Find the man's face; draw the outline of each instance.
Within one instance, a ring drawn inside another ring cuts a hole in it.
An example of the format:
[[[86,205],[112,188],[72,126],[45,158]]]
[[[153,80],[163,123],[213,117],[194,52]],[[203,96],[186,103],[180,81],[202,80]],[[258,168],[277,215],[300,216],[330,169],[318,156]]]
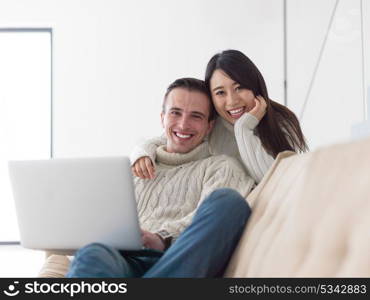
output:
[[[191,91],[181,88],[174,88],[167,96],[165,111],[161,113],[162,124],[165,130],[167,140],[166,151],[172,153],[185,153],[189,152],[202,143],[207,134],[211,131],[214,121],[208,121],[210,110],[209,105],[209,98],[203,93],[196,91]]]

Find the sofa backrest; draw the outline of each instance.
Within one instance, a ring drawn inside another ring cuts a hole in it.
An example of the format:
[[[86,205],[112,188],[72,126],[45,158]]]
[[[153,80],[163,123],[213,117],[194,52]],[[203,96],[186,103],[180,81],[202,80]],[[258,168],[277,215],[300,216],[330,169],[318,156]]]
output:
[[[370,277],[370,139],[328,147],[309,153],[296,155],[290,152],[280,153],[274,164],[258,186],[247,198],[252,208],[252,214],[242,237],[225,273],[225,277]]]

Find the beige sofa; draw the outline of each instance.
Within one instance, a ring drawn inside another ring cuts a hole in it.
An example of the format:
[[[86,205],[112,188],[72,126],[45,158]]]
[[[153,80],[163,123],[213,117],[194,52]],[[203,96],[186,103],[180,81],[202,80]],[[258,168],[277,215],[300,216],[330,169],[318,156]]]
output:
[[[327,147],[302,155],[295,155],[289,152],[280,153],[274,164],[257,187],[248,197],[248,201],[252,207],[252,214],[244,233],[225,273],[225,277],[370,277],[370,139]],[[40,272],[41,277],[59,277],[65,274],[69,261],[65,256],[51,255]]]

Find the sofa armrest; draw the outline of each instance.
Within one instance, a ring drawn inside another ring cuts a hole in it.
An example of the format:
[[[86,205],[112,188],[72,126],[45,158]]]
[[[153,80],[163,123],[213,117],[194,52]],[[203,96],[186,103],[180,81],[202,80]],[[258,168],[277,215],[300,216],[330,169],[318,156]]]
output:
[[[38,277],[49,278],[63,278],[67,274],[69,267],[70,263],[70,259],[67,256],[63,255],[58,255],[52,254],[46,259],[38,275]]]

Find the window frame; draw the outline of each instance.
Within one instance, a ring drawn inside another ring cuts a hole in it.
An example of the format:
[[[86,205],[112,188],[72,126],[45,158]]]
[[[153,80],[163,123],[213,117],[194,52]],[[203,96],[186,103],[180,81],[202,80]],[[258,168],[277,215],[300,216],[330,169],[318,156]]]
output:
[[[53,111],[54,113],[53,104],[53,72],[54,68],[53,63],[53,28],[49,27],[0,27],[0,33],[7,32],[5,33],[12,32],[19,32],[23,33],[28,32],[45,32],[50,34],[50,151],[50,158],[54,157],[53,152],[54,154],[53,129],[53,122],[54,118]],[[0,246],[19,245],[21,244],[20,241],[14,241],[0,240]]]

